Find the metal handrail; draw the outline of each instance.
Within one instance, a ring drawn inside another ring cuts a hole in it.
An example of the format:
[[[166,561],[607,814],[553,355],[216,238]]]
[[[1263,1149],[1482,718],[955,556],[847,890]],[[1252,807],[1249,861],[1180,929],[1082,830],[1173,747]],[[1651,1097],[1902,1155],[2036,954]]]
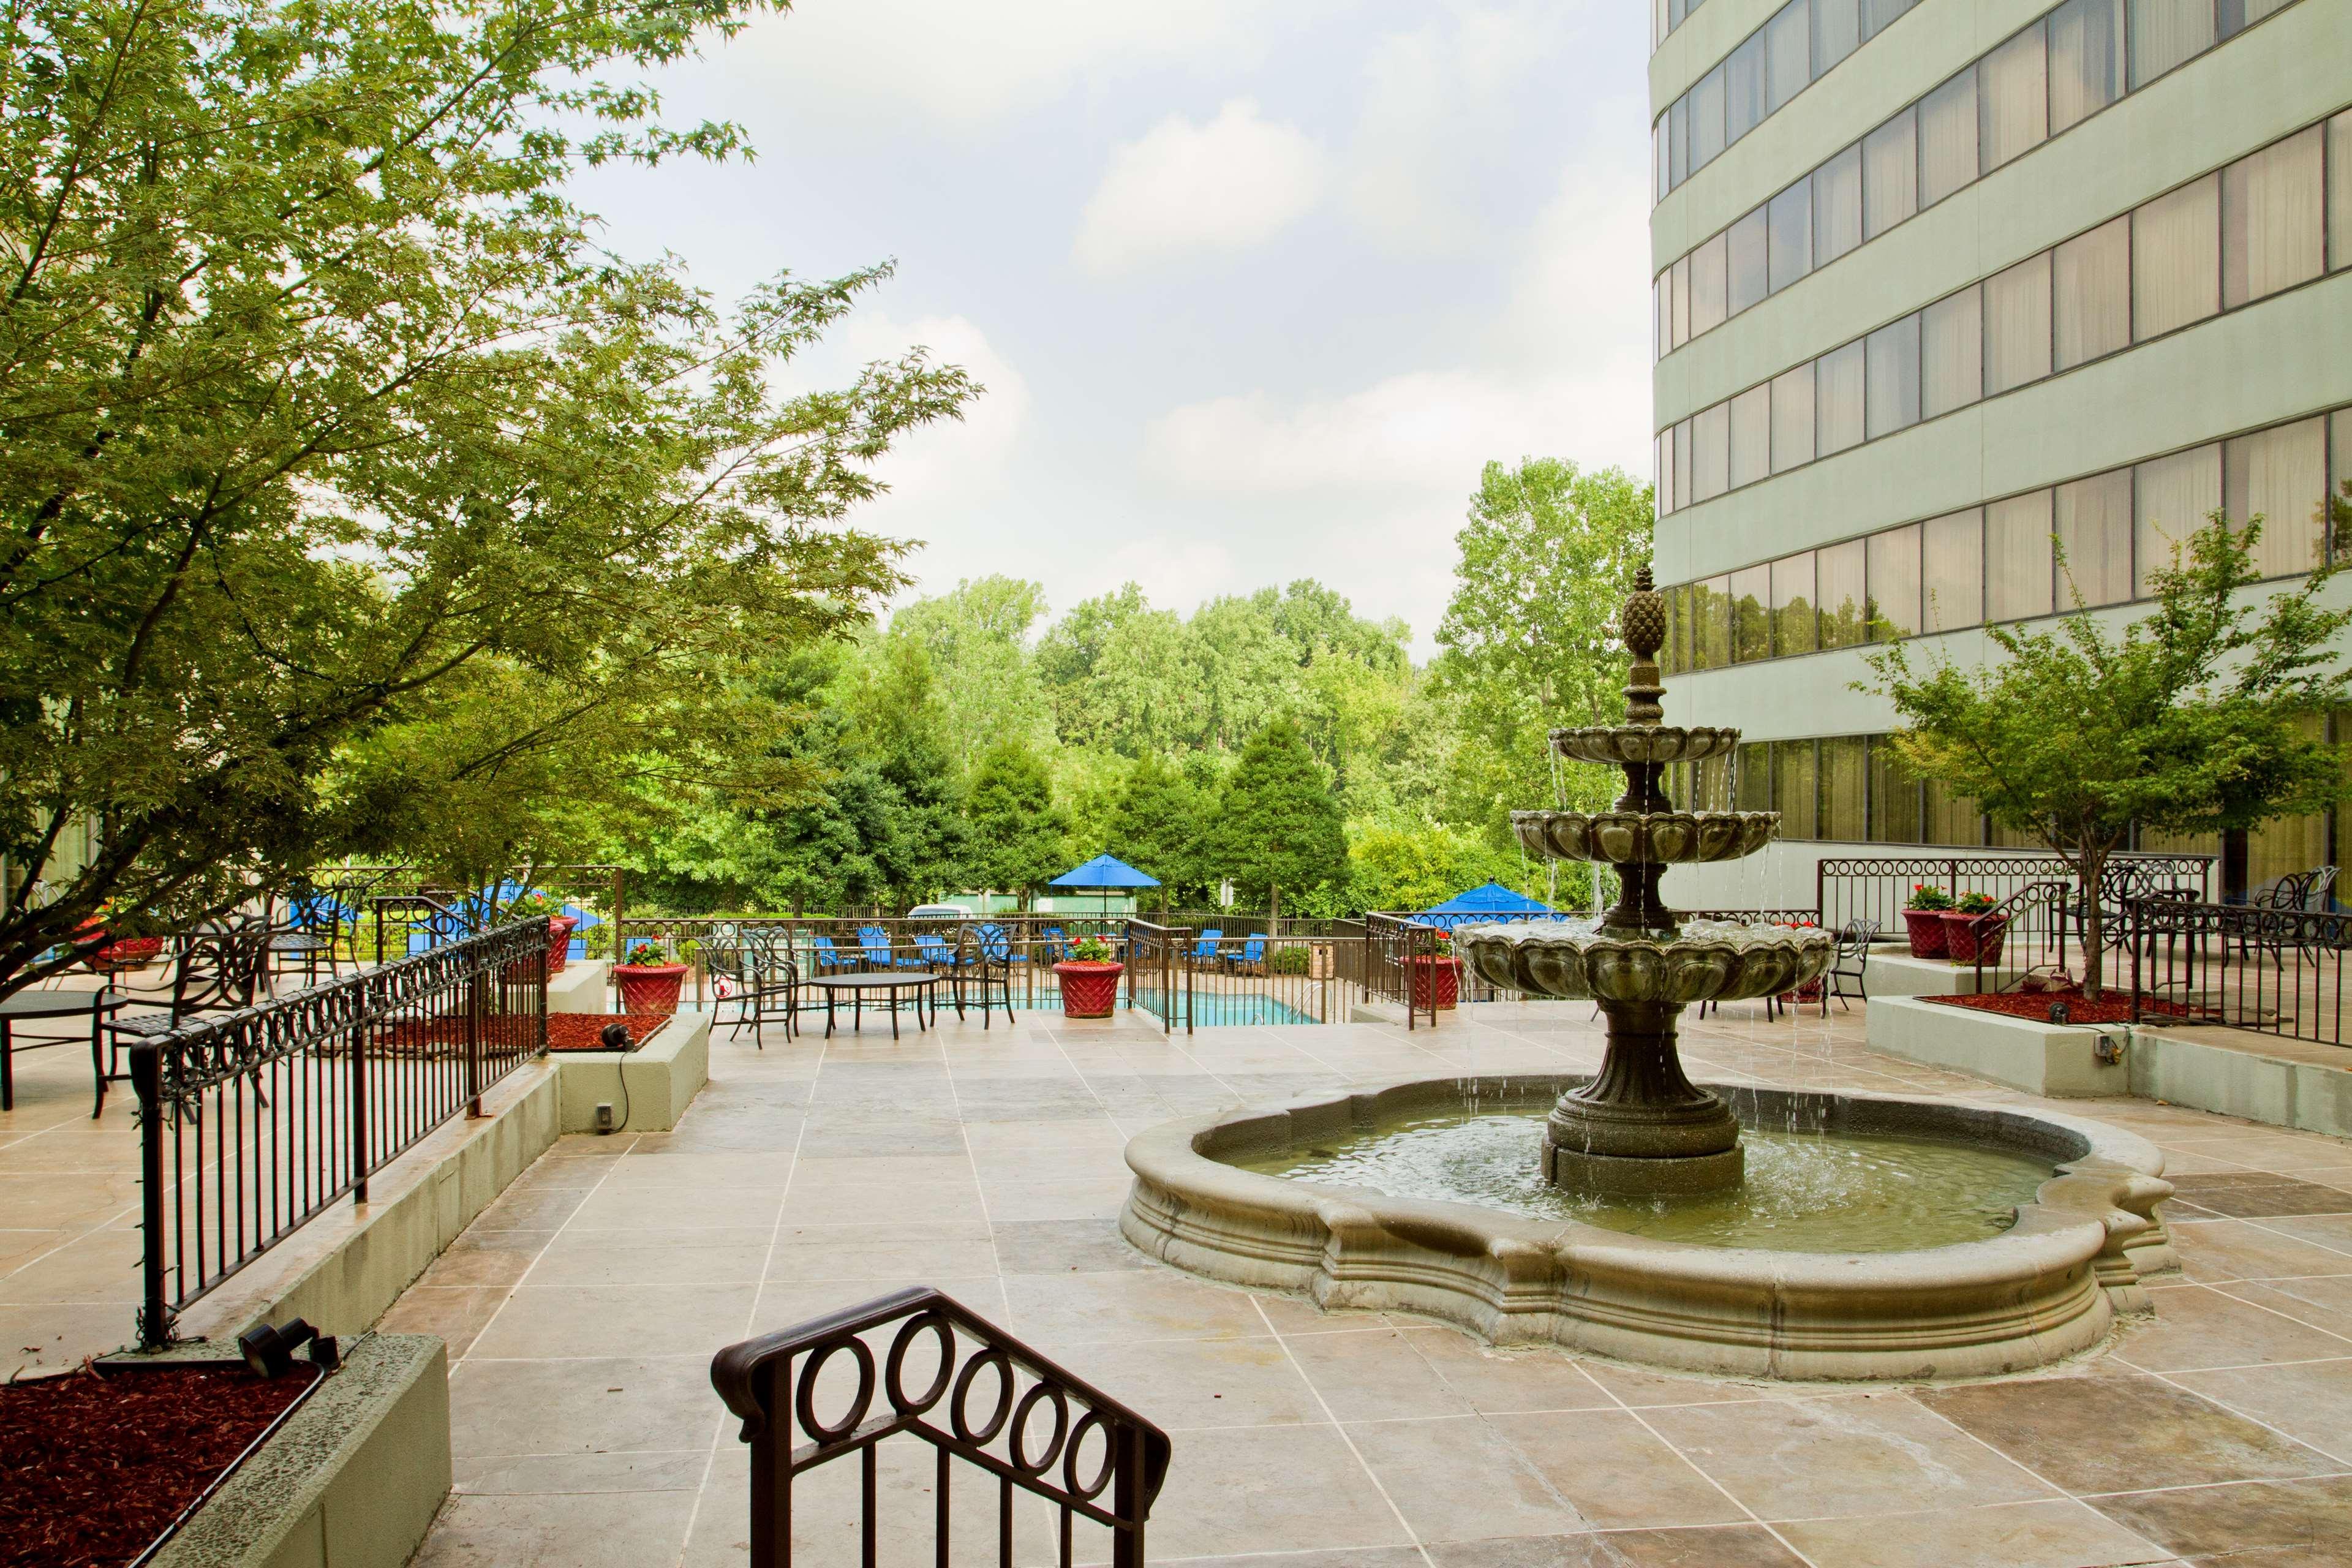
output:
[[[739,1439],[751,1445],[750,1553],[753,1568],[787,1568],[793,1560],[793,1487],[810,1469],[855,1454],[862,1464],[861,1560],[875,1563],[879,1526],[877,1447],[890,1436],[910,1434],[938,1453],[933,1500],[937,1563],[950,1563],[953,1459],[993,1477],[998,1488],[1000,1560],[1012,1564],[1014,1489],[1045,1499],[1059,1510],[1059,1561],[1073,1563],[1073,1524],[1079,1518],[1110,1529],[1112,1568],[1143,1568],[1146,1522],[1168,1473],[1173,1445],[1160,1427],[935,1289],[917,1286],[719,1351],[710,1365],[713,1388],[742,1424]],[[830,1420],[819,1414],[823,1373],[835,1357],[846,1357],[856,1373],[855,1391]],[[920,1389],[907,1387],[908,1362],[927,1337],[936,1352],[936,1369]],[[1099,1469],[1081,1477],[1081,1450],[1091,1435],[1103,1442]],[[876,1347],[860,1336],[895,1327],[877,1372]],[[977,1388],[991,1403],[976,1420],[972,1396]],[[1042,1415],[1050,1427],[1042,1436],[1034,1430]]]

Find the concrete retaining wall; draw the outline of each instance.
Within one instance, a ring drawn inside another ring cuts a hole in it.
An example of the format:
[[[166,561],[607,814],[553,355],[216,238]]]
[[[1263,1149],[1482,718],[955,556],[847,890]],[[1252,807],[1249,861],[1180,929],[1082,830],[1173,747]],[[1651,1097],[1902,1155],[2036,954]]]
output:
[[[595,1106],[605,1102],[614,1106],[614,1131],[671,1131],[708,1079],[711,1013],[682,1009],[635,1052],[565,1052],[557,1058],[561,1079],[561,1131],[567,1133],[597,1131]]]
[[[547,999],[548,1012],[554,1014],[601,1014],[608,1011],[611,995],[608,962],[602,960],[570,961],[562,972],[549,978]]]
[[[2130,1088],[2134,1094],[2303,1131],[2352,1139],[2352,1062],[2295,1059],[2296,1051],[2345,1054],[2335,1048],[2280,1041],[2274,1052],[2216,1043],[2144,1025],[2134,1031],[2128,1059]]]
[[[2103,1064],[2095,1058],[2103,1036],[2124,1041],[2130,1032],[2122,1026],[2064,1026],[1897,996],[1874,997],[1868,1006],[1868,1043],[1873,1050],[1974,1075],[2031,1093],[2053,1097],[2116,1096],[2133,1092],[2129,1063]]]

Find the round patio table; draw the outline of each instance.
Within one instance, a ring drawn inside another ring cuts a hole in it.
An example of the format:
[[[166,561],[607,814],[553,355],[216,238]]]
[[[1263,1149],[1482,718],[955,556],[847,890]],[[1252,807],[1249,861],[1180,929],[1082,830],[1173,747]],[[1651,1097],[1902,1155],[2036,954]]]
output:
[[[826,1037],[834,1032],[837,995],[846,992],[853,997],[853,1033],[861,1028],[863,996],[869,992],[887,992],[894,1039],[899,1038],[898,1017],[903,992],[912,992],[918,1029],[927,1028],[922,1009],[927,994],[936,1014],[936,990],[944,976],[936,972],[925,971],[881,971],[818,976],[806,983],[824,991],[827,1012]]]
[[[25,990],[0,1000],[0,1110],[13,1110],[13,1041],[11,1034],[13,1021],[72,1017],[86,1015],[89,1017],[93,1068],[103,1079],[100,1025],[105,1016],[129,1005],[134,998],[109,988],[93,991],[68,990]]]

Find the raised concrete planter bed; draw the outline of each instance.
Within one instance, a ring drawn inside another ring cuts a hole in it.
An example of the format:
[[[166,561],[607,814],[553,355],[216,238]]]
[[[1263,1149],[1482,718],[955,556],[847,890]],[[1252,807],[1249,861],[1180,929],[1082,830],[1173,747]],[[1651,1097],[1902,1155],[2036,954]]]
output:
[[[1876,997],[1868,1005],[1868,1044],[1872,1049],[1922,1063],[1964,1072],[2033,1094],[2059,1098],[2116,1096],[2133,1092],[2130,1068],[2125,1060],[2107,1065],[2097,1060],[2102,1043],[2122,1044],[2130,1031],[2122,1026],[2058,1026],[1988,1012],[1900,997]]]
[[[569,963],[562,972],[549,978],[547,998],[549,1013],[581,1014],[602,1014],[610,1010],[611,988],[608,960],[584,960]]]
[[[373,1334],[347,1342],[345,1366],[314,1392],[275,1435],[245,1462],[152,1560],[152,1568],[401,1568],[417,1549],[453,1484],[446,1354],[442,1341],[427,1336]],[[221,1348],[205,1345],[167,1353],[184,1359],[220,1359]]]
[[[561,1079],[561,1131],[566,1133],[597,1131],[596,1105],[606,1102],[614,1107],[614,1131],[661,1131],[672,1130],[708,1079],[711,1013],[683,1009],[635,1052],[567,1051],[555,1058]]]
[[[1978,990],[1976,967],[1969,964],[1954,965],[1944,959],[1914,959],[1902,948],[1874,950],[1866,963],[1865,981],[1870,997],[1971,994]],[[1998,991],[2022,974],[2022,970],[1989,965],[1984,972],[1984,990]]]
[[[1918,1379],[1990,1375],[2044,1365],[2099,1345],[2119,1313],[2151,1310],[2141,1276],[2178,1267],[2155,1207],[2172,1192],[2154,1146],[2116,1128],[2055,1114],[1856,1094],[1823,1095],[1717,1086],[1748,1121],[1992,1143],[2048,1157],[2055,1171],[2008,1232],[1990,1239],[1913,1252],[1830,1254],[1712,1247],[1643,1237],[1572,1222],[1534,1220],[1465,1204],[1398,1199],[1364,1188],[1321,1185],[1241,1170],[1217,1157],[1250,1154],[1460,1107],[1466,1092],[1486,1100],[1559,1092],[1583,1077],[1423,1080],[1269,1110],[1239,1110],[1164,1124],[1135,1138],[1126,1151],[1135,1178],[1121,1226],[1132,1244],[1170,1264],[1238,1285],[1304,1292],[1326,1307],[1417,1312],[1453,1322],[1502,1343],[1542,1342],[1713,1374],[1802,1379]]]
[[[2352,1053],[2341,1047],[2261,1037],[2247,1031],[2174,1027],[2137,1026],[2126,1052],[2131,1093],[2284,1127],[2352,1139]]]

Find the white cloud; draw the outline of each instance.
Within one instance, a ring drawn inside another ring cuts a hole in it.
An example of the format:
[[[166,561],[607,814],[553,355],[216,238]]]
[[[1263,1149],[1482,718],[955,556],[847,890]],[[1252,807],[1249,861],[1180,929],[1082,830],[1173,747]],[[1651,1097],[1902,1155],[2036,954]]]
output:
[[[1108,170],[1082,216],[1073,252],[1081,268],[1101,277],[1202,252],[1239,251],[1262,244],[1312,207],[1321,195],[1324,158],[1318,145],[1296,127],[1264,120],[1252,101],[1238,100],[1226,103],[1213,121],[1199,126],[1179,114],[1163,121],[1139,140],[1115,149]]]
[[[1530,226],[1515,274],[1508,310],[1498,320],[1497,328],[1522,355],[1549,360],[1598,353],[1614,357],[1630,353],[1646,359],[1650,329],[1648,203],[1646,181],[1641,164],[1609,155],[1612,150],[1605,142],[1591,158],[1581,158],[1566,169],[1553,195]],[[1648,375],[1644,363],[1641,394],[1646,405]]]
[[[1003,489],[1004,474],[1028,428],[1033,396],[1024,377],[994,349],[981,328],[961,316],[920,318],[901,323],[881,311],[853,314],[843,326],[836,353],[857,364],[896,357],[916,345],[927,348],[934,363],[961,366],[987,391],[966,407],[964,419],[937,423],[903,436],[875,468],[890,491],[855,515],[858,527],[892,535],[916,535],[962,500]]]

